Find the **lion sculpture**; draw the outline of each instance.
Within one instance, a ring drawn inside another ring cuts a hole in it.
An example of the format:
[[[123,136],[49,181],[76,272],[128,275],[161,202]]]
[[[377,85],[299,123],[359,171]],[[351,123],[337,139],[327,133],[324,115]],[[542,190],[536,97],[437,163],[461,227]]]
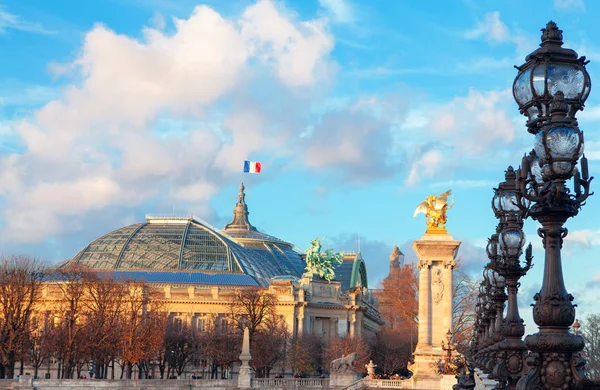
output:
[[[333,360],[330,365],[330,373],[346,373],[351,372],[351,373],[355,372],[354,367],[354,362],[358,360],[358,356],[356,352],[354,352],[347,355],[337,359]]]

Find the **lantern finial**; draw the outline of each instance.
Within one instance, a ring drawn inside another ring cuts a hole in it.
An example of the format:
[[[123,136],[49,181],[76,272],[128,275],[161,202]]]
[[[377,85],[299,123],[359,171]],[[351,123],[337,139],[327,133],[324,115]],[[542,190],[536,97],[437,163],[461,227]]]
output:
[[[542,41],[541,46],[545,46],[547,45],[554,44],[562,47],[563,41],[562,30],[558,29],[557,23],[551,21],[547,23],[545,28],[541,29],[542,33],[542,38],[541,36]]]

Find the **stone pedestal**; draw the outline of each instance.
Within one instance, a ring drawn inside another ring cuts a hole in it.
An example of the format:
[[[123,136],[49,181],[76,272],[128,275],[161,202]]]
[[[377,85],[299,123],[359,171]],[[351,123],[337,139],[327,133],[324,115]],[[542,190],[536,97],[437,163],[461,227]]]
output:
[[[330,377],[329,388],[338,389],[342,389],[347,387],[362,378],[362,375],[355,373],[345,372],[347,373],[331,373]]]
[[[446,357],[446,353],[441,346],[442,342],[447,343],[446,334],[452,327],[453,293],[452,289],[453,281],[452,271],[455,264],[454,260],[461,242],[456,240],[443,228],[429,228],[421,239],[413,241],[413,247],[419,260],[418,265],[420,271],[419,280],[419,308],[418,341],[414,356],[414,364],[411,368],[416,379],[437,377],[433,367],[435,362]]]

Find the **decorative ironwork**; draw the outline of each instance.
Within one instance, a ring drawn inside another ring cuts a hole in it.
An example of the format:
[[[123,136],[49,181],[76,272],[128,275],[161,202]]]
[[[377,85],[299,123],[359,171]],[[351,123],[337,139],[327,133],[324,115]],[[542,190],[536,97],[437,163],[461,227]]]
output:
[[[584,379],[584,361],[580,353],[585,346],[582,336],[568,332],[575,319],[575,307],[572,303],[574,297],[566,291],[562,270],[561,248],[568,230],[563,226],[569,218],[576,216],[590,194],[589,187],[593,178],[589,176],[586,158],[583,154],[584,137],[578,126],[575,114],[582,109],[591,89],[591,81],[585,67],[585,57],[579,58],[573,50],[562,48],[562,33],[554,22],[550,22],[543,31],[541,47],[528,56],[524,65],[520,67],[513,89],[516,100],[522,113],[528,116],[528,131],[535,135],[534,150],[523,158],[518,178],[517,205],[525,214],[541,224],[538,233],[542,240],[545,252],[544,275],[541,290],[534,297],[533,317],[540,331],[525,338],[525,345],[530,352],[526,360],[527,373],[519,379],[516,389],[555,389],[600,388]],[[581,171],[576,168],[579,162]],[[568,184],[572,180],[572,187]]]

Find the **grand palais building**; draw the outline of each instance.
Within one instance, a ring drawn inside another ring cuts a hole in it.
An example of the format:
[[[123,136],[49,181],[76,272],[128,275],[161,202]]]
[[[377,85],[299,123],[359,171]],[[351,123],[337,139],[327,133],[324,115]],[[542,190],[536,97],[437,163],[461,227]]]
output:
[[[335,269],[335,279],[331,282],[305,274],[304,255],[290,243],[259,231],[251,224],[242,183],[234,210],[232,221],[220,230],[193,216],[147,216],[146,221],[117,229],[93,241],[72,258],[56,265],[62,268],[76,263],[105,274],[109,272],[115,279],[142,280],[163,296],[172,320],[184,322],[194,329],[201,332],[208,317],[226,321],[230,312],[228,305],[240,288],[264,287],[277,296],[277,313],[284,318],[291,335],[313,334],[327,340],[335,336],[358,335],[368,336],[376,332],[383,323],[368,288],[366,265],[360,253],[344,255],[342,264]],[[48,286],[43,293],[52,295],[52,286]]]

